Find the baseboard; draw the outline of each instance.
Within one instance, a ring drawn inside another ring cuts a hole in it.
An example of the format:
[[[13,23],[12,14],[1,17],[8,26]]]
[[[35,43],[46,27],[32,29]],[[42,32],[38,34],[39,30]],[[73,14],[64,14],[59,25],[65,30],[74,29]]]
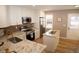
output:
[[[59,37],[63,39],[67,39],[69,38],[63,37]]]
[[[66,37],[60,37],[60,39],[64,39],[75,40],[79,40],[79,39],[70,39]]]

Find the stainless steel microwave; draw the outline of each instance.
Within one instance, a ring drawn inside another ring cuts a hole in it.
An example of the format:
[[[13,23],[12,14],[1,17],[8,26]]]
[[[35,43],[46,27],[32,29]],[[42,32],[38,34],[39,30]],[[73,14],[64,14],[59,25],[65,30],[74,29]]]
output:
[[[31,23],[31,19],[32,21],[31,17],[22,17],[22,22],[23,24],[27,23]]]

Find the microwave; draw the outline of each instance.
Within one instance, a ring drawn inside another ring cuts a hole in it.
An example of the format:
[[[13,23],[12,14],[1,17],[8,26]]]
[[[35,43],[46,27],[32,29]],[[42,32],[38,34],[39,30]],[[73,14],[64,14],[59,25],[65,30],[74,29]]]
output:
[[[22,24],[29,23],[31,23],[31,17],[22,17]]]

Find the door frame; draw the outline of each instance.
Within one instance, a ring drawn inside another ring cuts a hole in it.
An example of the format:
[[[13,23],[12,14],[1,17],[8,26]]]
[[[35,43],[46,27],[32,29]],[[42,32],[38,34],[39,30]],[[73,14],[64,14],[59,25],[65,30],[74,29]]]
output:
[[[79,13],[68,13],[67,16],[67,31],[66,38],[69,39],[68,36],[68,35],[69,23],[70,22],[69,19],[69,15],[71,14],[76,15],[74,14],[79,14]],[[74,40],[74,39],[73,38],[73,40]]]

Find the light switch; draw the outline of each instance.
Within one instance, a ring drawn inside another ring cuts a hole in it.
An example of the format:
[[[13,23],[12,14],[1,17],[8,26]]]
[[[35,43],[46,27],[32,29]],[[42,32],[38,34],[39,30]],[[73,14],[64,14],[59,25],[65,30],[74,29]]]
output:
[[[61,18],[57,18],[59,19],[57,20],[61,22]]]

